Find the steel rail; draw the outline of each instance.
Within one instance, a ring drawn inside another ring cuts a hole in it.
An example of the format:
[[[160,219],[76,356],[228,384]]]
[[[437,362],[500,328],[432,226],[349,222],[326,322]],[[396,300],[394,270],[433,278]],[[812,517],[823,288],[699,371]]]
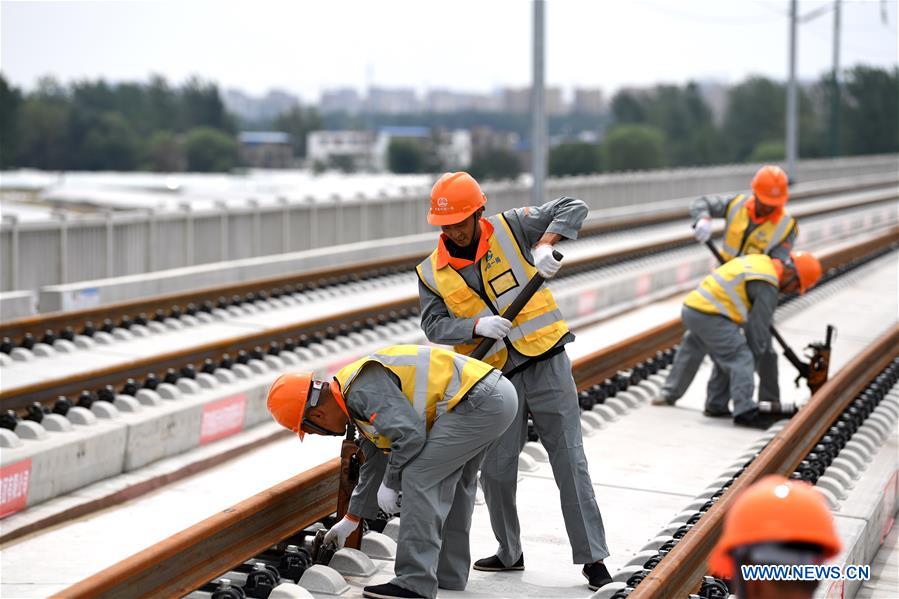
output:
[[[335,511],[337,499],[339,463],[336,459],[267,490],[69,587],[54,597],[116,597],[125,595],[139,597],[183,595]],[[818,391],[815,397],[769,444],[743,474],[756,477],[769,472],[788,472],[798,464],[859,390],[899,351],[899,328],[898,324],[861,355],[855,358]],[[688,589],[704,571],[704,561],[720,528],[720,519],[734,494],[729,491],[694,528],[637,588],[642,597],[681,596],[668,591],[674,583]],[[678,318],[574,361],[572,370],[579,392],[676,343],[681,326]],[[863,255],[853,248],[828,253],[823,259],[833,268],[841,263],[840,253],[848,262]],[[899,228],[895,228],[886,239],[893,242],[899,241]],[[730,488],[744,488],[739,478]],[[308,514],[297,506],[310,506]],[[864,244],[870,252],[872,240]],[[715,519],[702,524],[711,514]]]
[[[34,403],[50,404],[61,396],[74,396],[82,391],[101,388],[107,385],[120,386],[130,379],[141,379],[151,373],[161,377],[169,369],[177,370],[192,364],[198,371],[205,359],[219,360],[226,354],[234,354],[260,347],[267,348],[274,342],[279,342],[299,335],[321,333],[338,326],[363,321],[393,312],[415,311],[419,308],[417,295],[406,298],[315,319],[308,320],[218,341],[134,360],[101,369],[93,370],[13,388],[0,388],[0,410],[19,410]],[[562,274],[566,276],[640,256],[652,254],[690,245],[695,242],[691,234],[676,234],[650,242],[572,260],[563,267]],[[897,237],[897,229],[893,228],[887,233],[873,238],[859,245],[862,255],[878,244],[888,244],[896,240],[883,239],[887,236]],[[666,339],[676,337],[680,330],[665,329]],[[826,269],[830,267],[827,256],[831,254],[822,255],[822,263]],[[647,358],[647,350],[636,353]],[[897,197],[893,192],[890,202]]]
[[[233,566],[272,546],[271,539],[281,539],[318,521],[334,512],[339,481],[340,458],[336,458],[300,474],[217,514],[70,587],[53,596],[66,599],[95,598],[119,599],[123,597],[143,598],[176,597],[185,595]]]
[[[862,389],[899,354],[899,324],[895,324],[871,345],[856,356],[823,386],[811,399],[764,448],[712,507],[708,510],[682,539],[636,587],[628,599],[651,599],[661,597],[684,597],[696,590],[706,570],[706,561],[720,535],[727,512],[740,492],[767,474],[790,475]]]
[[[262,278],[254,280],[107,304],[91,308],[34,315],[0,323],[0,338],[20,340],[28,334],[39,340],[48,330],[58,332],[68,328],[79,329],[89,322],[98,324],[106,320],[118,321],[126,317],[132,318],[144,313],[151,320],[159,310],[168,311],[175,307],[183,311],[190,305],[201,306],[206,302],[216,303],[222,298],[229,300],[235,296],[243,297],[247,295],[306,286],[313,287],[357,280],[367,277],[410,270],[425,258],[425,254],[412,253],[387,259],[368,261],[354,264]],[[599,222],[586,222],[580,233],[581,239],[612,232],[661,224],[687,218],[690,214],[686,206],[657,210],[649,214],[604,218]],[[896,183],[895,178],[854,186],[845,185],[794,193],[791,200],[809,200],[840,193],[878,189]],[[897,199],[893,190],[886,195],[867,199],[844,206],[815,211],[801,205],[791,208],[793,215],[799,217],[823,215],[853,207],[863,207]]]

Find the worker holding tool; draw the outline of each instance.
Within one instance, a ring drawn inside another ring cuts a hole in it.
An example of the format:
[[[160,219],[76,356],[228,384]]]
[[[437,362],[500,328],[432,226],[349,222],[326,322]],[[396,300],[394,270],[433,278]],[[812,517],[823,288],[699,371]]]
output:
[[[757,171],[751,183],[752,194],[739,194],[727,196],[706,196],[695,199],[690,208],[690,213],[693,223],[694,236],[701,243],[709,242],[711,234],[711,218],[725,218],[725,229],[720,252],[725,261],[739,256],[762,253],[780,260],[786,270],[791,270],[793,266],[790,256],[798,230],[797,224],[784,208],[789,198],[788,177],[779,166],[765,165]],[[754,354],[759,380],[759,400],[775,404],[779,403],[780,393],[777,372],[777,354],[771,344],[760,353]],[[713,379],[718,379],[718,387],[726,387],[726,376],[716,368],[713,372]]]
[[[484,218],[486,198],[476,180],[466,172],[445,173],[432,187],[428,222],[443,229],[435,251],[418,266],[422,327],[430,342],[453,345],[457,353],[472,354],[480,341],[487,340],[486,362],[503,371],[518,391],[518,411],[511,426],[489,449],[481,469],[481,482],[498,546],[497,554],[474,562],[474,569],[492,572],[525,569],[516,501],[519,455],[527,439],[528,413],[547,453],[561,497],[561,507],[575,563],[585,565],[582,572],[593,590],[612,580],[602,560],[609,555],[602,518],[594,494],[583,447],[579,404],[565,345],[573,339],[549,289],[541,285],[514,318],[504,318],[533,280],[552,278],[562,266],[552,247],[562,238],[575,239],[589,209],[580,199],[562,197],[537,207],[522,207]]]
[[[738,599],[812,599],[819,582],[814,580],[760,580],[750,574],[752,566],[799,566],[820,565],[837,555],[841,549],[841,543],[835,529],[833,517],[823,497],[807,482],[791,480],[779,475],[768,475],[744,490],[736,499],[726,515],[722,534],[709,558],[709,568],[714,575],[730,579],[733,591]]]
[[[268,394],[268,408],[278,422],[303,438],[305,433],[343,436],[349,421],[360,430],[365,458],[345,516],[326,533],[324,543],[341,546],[364,518],[375,518],[379,507],[388,514],[401,513],[394,579],[389,583],[364,587],[362,596],[377,599],[436,597],[437,588],[464,590],[470,570],[469,533],[476,491],[477,473],[488,445],[504,432],[514,418],[518,403],[514,386],[500,372],[484,362],[440,348],[415,345],[387,346],[340,369],[330,382],[313,380],[312,373],[286,374],[277,379]]]
[[[688,295],[683,306],[681,316],[686,331],[658,400],[652,403],[673,405],[684,394],[694,378],[706,354],[710,355],[715,366],[715,372],[709,382],[704,414],[711,417],[733,417],[735,425],[766,429],[773,421],[773,416],[761,413],[753,401],[754,385],[754,358],[771,346],[771,325],[778,300],[778,290],[787,293],[803,293],[816,284],[821,275],[821,264],[811,253],[794,252],[791,256],[795,269],[786,270],[780,261],[763,254],[754,254],[733,259],[721,266],[703,280],[699,287]],[[733,400],[733,414],[728,408],[728,400]]]

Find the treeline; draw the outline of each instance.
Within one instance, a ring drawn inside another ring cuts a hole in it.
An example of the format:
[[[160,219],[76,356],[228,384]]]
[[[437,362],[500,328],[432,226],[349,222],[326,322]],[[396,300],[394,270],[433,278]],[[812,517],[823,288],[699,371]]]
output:
[[[647,90],[618,92],[611,101],[613,125],[605,131],[601,144],[563,143],[550,150],[549,169],[551,175],[569,175],[608,171],[743,162],[780,161],[785,157],[786,85],[764,77],[751,77],[727,90],[726,104],[722,117],[716,120],[695,83],[683,86],[659,85]],[[805,159],[835,155],[858,155],[899,152],[899,67],[889,70],[857,65],[843,73],[836,103],[832,76],[826,76],[811,85],[800,86],[798,96],[799,155]]]
[[[26,94],[11,85],[0,74],[0,164],[3,168],[30,167],[51,170],[110,170],[201,171],[228,170],[237,164],[236,121],[226,111],[216,84],[193,77],[175,88],[162,77],[152,77],[148,83],[128,83],[110,84],[102,80],[77,82],[64,86],[52,78],[43,78],[33,91]]]

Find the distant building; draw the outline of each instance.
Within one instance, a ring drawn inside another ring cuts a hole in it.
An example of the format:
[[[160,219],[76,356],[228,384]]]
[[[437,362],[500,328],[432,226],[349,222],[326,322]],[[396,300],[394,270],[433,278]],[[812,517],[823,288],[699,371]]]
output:
[[[490,149],[498,149],[514,151],[519,143],[519,136],[516,132],[510,131],[498,131],[488,127],[477,127],[470,130],[471,145],[473,154],[481,153]]]
[[[238,134],[240,160],[245,165],[257,168],[290,168],[293,164],[293,155],[289,137],[287,133],[275,131],[245,131]]]
[[[315,131],[307,134],[307,156],[310,163],[322,165],[328,167],[342,165],[346,166],[349,170],[371,170],[375,168],[373,162],[374,141],[376,136],[370,131],[341,130],[339,131]]]
[[[429,128],[421,126],[391,126],[379,128],[373,145],[372,160],[375,170],[383,172],[389,170],[389,147],[391,142],[395,139],[411,139],[420,140],[424,143],[430,142],[431,132]]]
[[[327,90],[322,93],[319,108],[322,113],[332,113],[343,112],[351,114],[358,114],[363,108],[362,99],[357,91],[352,88],[341,88],[339,89]]]
[[[575,88],[571,111],[575,113],[584,114],[600,114],[603,110],[603,98],[601,90],[597,89],[589,89]]]
[[[446,113],[466,111],[495,111],[499,109],[499,101],[494,95],[456,92],[451,90],[441,89],[433,89],[426,94],[423,107],[427,112]]]
[[[531,90],[530,86],[525,88],[507,88],[502,91],[502,109],[507,112],[516,113],[526,113],[530,112]],[[561,88],[557,87],[547,87],[544,92],[544,104],[546,113],[550,115],[557,115],[564,114],[566,109]]]
[[[370,112],[386,114],[393,114],[415,112],[419,109],[419,103],[414,89],[410,88],[386,88],[372,87],[369,91],[366,101],[366,109]]]

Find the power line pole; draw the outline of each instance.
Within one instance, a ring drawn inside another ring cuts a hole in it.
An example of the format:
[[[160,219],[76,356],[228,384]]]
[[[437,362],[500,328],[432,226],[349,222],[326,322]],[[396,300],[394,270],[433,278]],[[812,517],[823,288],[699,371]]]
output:
[[[791,0],[790,9],[789,48],[789,75],[787,92],[786,121],[786,147],[787,173],[790,180],[794,182],[796,177],[795,168],[798,141],[797,120],[796,44],[797,32],[797,0]]]
[[[833,78],[831,122],[831,154],[837,157],[840,153],[840,84],[839,80],[840,50],[841,8],[841,0],[835,0],[834,11],[833,68]]]
[[[533,0],[533,43],[531,104],[532,120],[531,150],[532,156],[532,175],[533,179],[532,196],[533,205],[541,205],[544,201],[544,182],[546,171],[546,144],[547,130],[544,97],[544,59],[545,55],[544,36],[544,18],[545,4],[544,0]]]

